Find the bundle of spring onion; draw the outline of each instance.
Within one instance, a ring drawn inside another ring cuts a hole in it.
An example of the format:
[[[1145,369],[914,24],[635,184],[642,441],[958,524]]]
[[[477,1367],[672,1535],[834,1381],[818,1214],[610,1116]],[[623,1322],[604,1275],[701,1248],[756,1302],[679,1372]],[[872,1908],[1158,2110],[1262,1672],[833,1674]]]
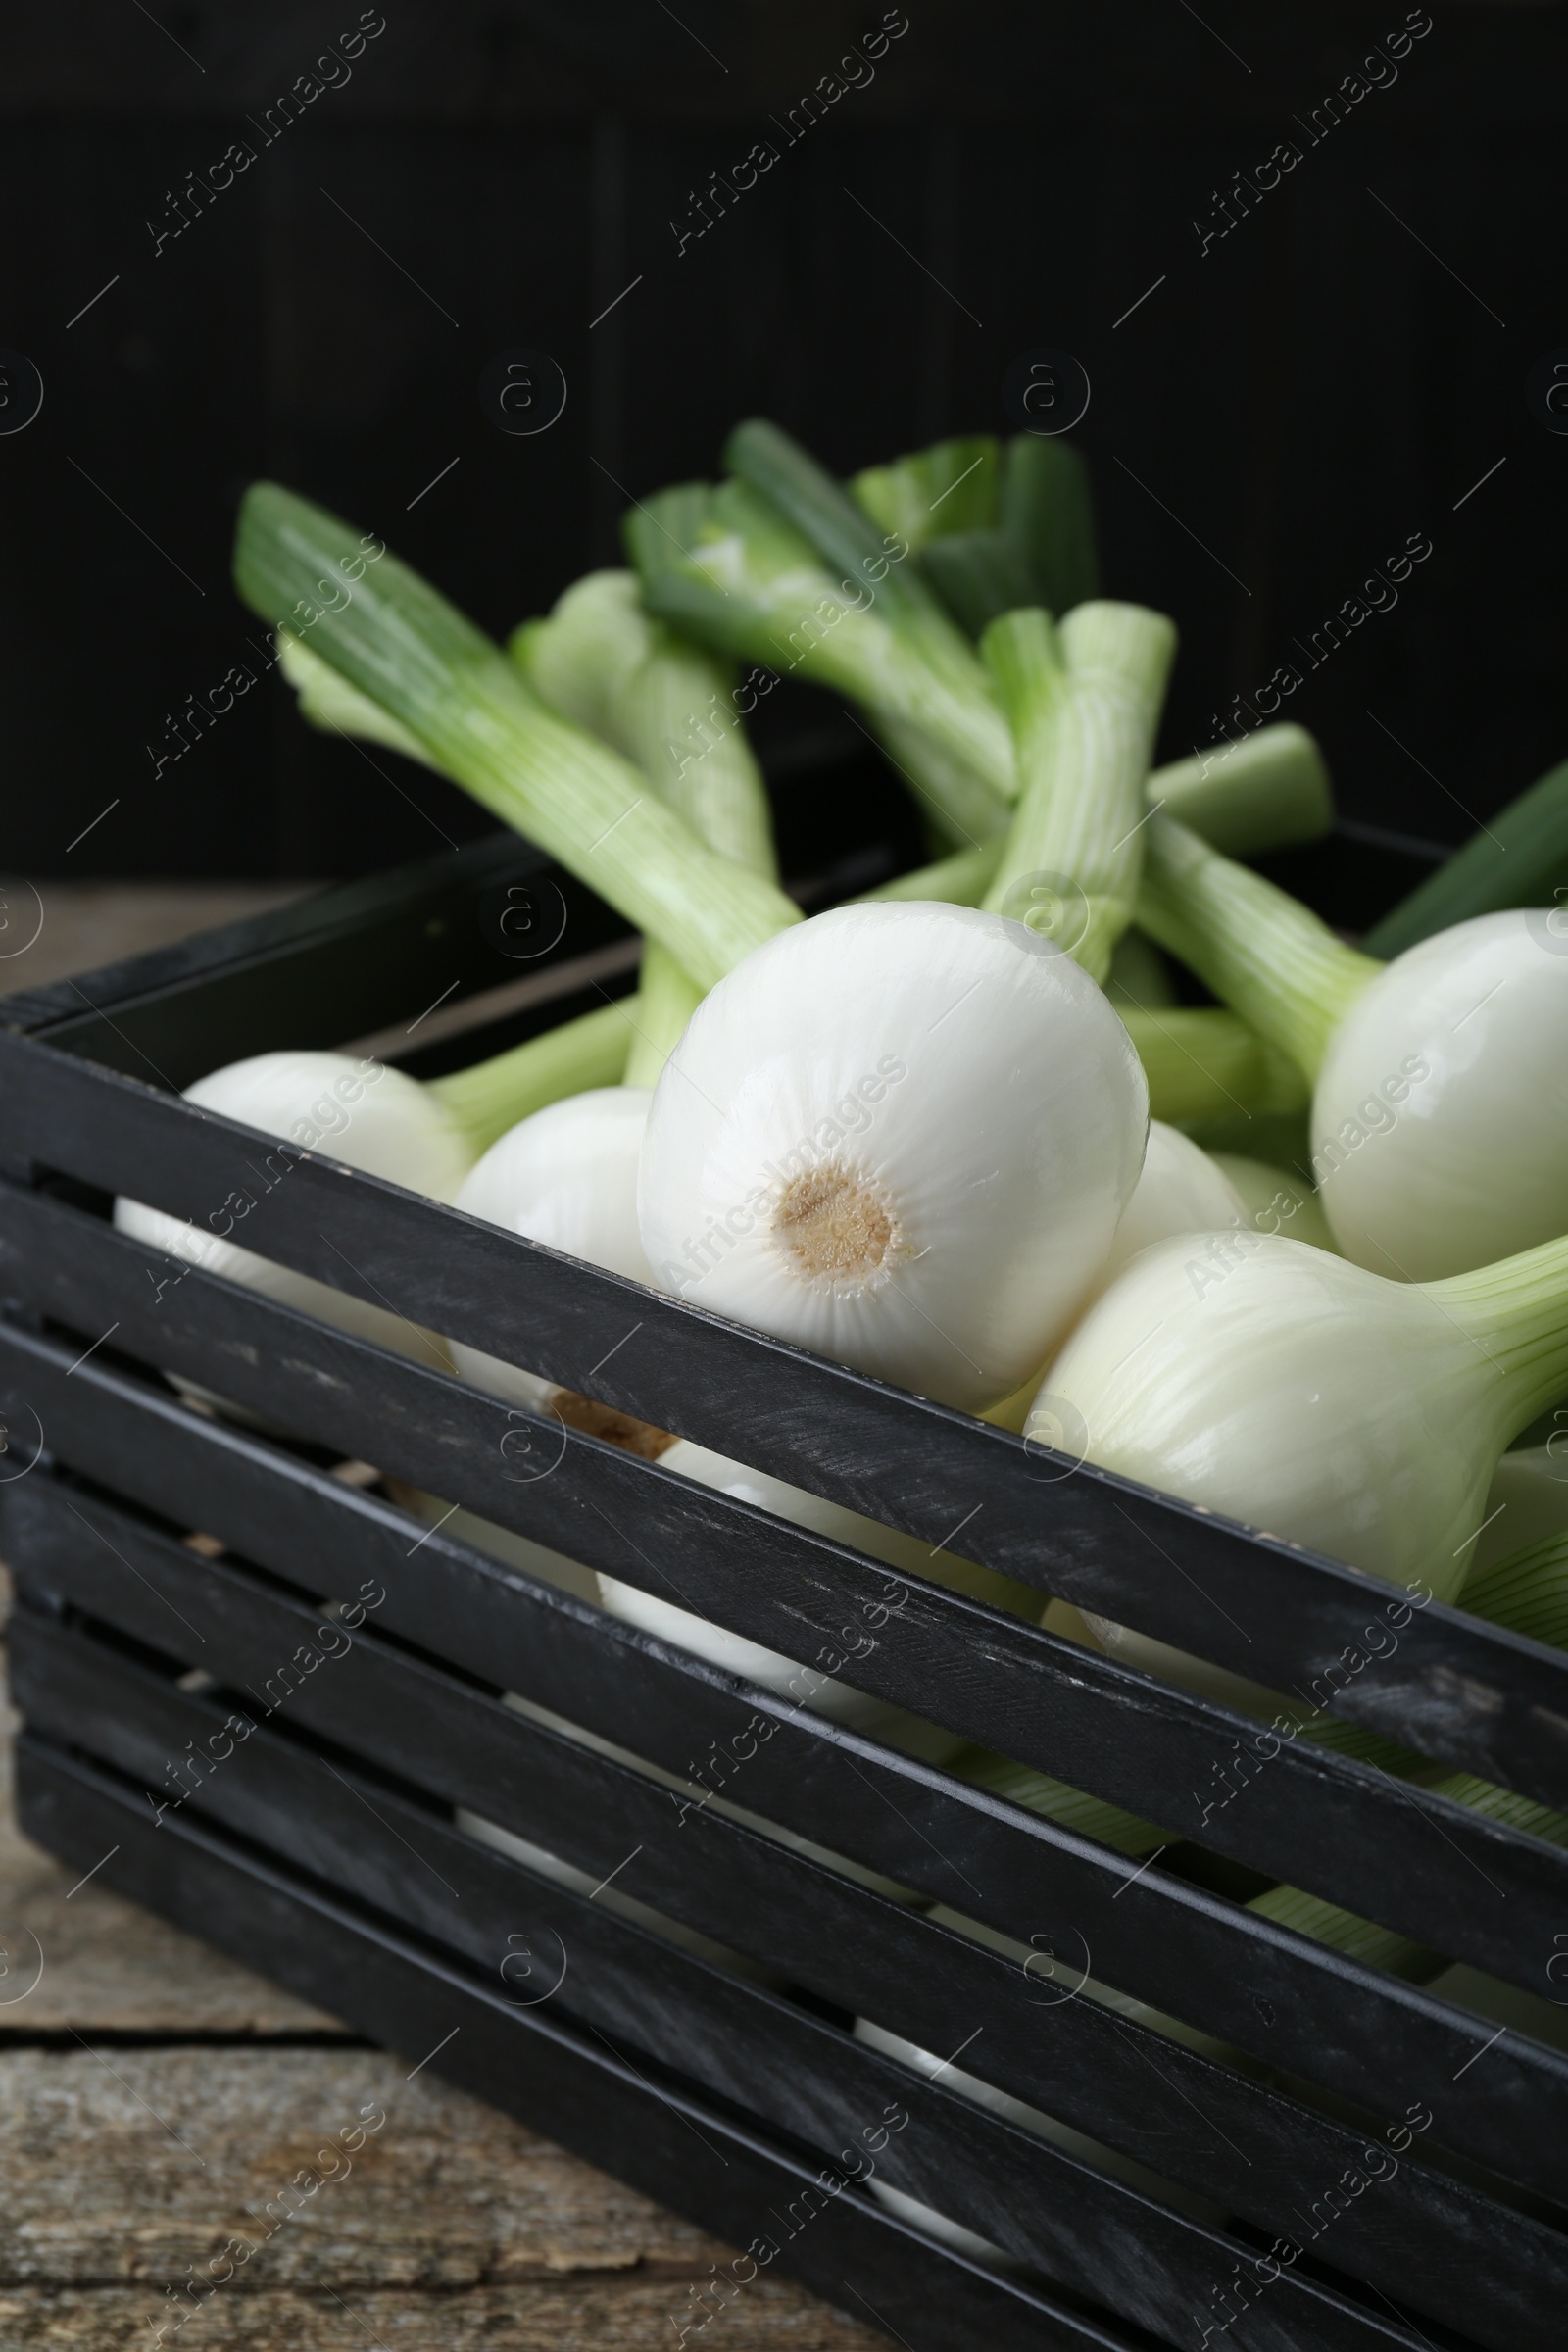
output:
[[[1061,443],[953,441],[838,482],[775,427],[754,421],[730,437],[727,480],[653,492],[626,520],[630,570],[590,574],[501,649],[392,555],[356,571],[350,526],[272,484],[247,496],[235,555],[241,595],[286,636],[282,662],[308,719],[391,746],[453,779],[606,898],[644,937],[636,995],[433,1086],[342,1056],[270,1054],[201,1080],[192,1102],[1015,1430],[1243,1521],[1562,1642],[1568,1437],[1506,1450],[1568,1392],[1568,766],[1532,789],[1355,950],[1241,860],[1327,830],[1333,800],[1317,746],[1289,724],[1152,771],[1176,632],[1158,612],[1101,598],[1084,468]],[[935,861],[808,922],[779,885],[767,800],[743,719],[786,671],[842,696],[914,792]],[[1041,1595],[555,1387],[521,1365],[450,1343],[462,1376],[883,1559],[1034,1617]],[[953,1747],[842,1684],[701,1621],[676,1590],[647,1594],[525,1544],[527,1566],[729,1667],[932,1756]],[[407,1348],[448,1343],[126,1201],[119,1219],[162,1248]],[[954,1768],[1127,1854],[1149,1854],[1166,1834],[1070,1787],[973,1751]],[[1048,1626],[1257,1712],[1289,1704],[1142,1634],[1051,1603]],[[1257,1898],[1277,1922],[1408,1976],[1433,1957],[1295,1888]],[[1375,1760],[1487,1812],[1518,1802],[1382,1743]],[[1327,1716],[1297,1731],[1370,1757],[1372,1738]],[[466,1517],[463,1532],[511,1557],[525,1541]],[[1194,1141],[1226,1120],[1231,1151],[1212,1157]],[[1555,1838],[1556,1818],[1528,1807],[1516,1825]],[[1512,1542],[1476,1536],[1503,1508]],[[353,589],[317,606],[325,574]]]

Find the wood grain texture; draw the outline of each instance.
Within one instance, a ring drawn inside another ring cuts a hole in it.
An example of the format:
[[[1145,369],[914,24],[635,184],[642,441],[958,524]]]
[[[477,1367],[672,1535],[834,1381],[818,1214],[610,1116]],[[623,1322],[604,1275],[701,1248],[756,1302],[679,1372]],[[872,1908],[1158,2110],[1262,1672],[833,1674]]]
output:
[[[622,2286],[555,2284],[521,2295],[504,2286],[450,2293],[283,2292],[235,2296],[213,2320],[195,2319],[173,2342],[200,2352],[220,2344],[234,2352],[364,2352],[368,2342],[387,2352],[648,2352],[658,2342],[671,2343],[669,2288],[639,2278]],[[145,2289],[33,2295],[0,2294],[0,2329],[9,2352],[142,2352],[150,2343]],[[759,2280],[750,2288],[743,2311],[726,2316],[713,2340],[727,2352],[866,2352],[889,2341],[796,2290]]]

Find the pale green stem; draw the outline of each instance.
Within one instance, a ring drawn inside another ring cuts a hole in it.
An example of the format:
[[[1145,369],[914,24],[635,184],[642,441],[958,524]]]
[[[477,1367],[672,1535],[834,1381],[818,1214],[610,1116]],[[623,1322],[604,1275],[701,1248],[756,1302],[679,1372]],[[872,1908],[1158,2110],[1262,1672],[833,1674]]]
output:
[[[935,537],[988,527],[995,521],[1000,492],[1000,451],[990,435],[955,438],[857,474],[849,484],[850,495],[883,532],[901,534],[916,553]]]
[[[1400,1935],[1286,1885],[1249,1902],[1250,1911],[1308,1936],[1359,1961],[1414,1982],[1428,1982],[1447,1966],[1447,1960]],[[1426,1783],[1428,1790],[1496,1824],[1559,1846],[1568,1844],[1568,1819],[1546,1807],[1469,1774],[1451,1773]]]
[[[1471,1337],[1488,1365],[1487,1387],[1501,1446],[1568,1390],[1568,1240],[1565,1236],[1488,1266],[1419,1287],[1448,1319]]]
[[[653,1088],[669,1056],[705,994],[674,959],[655,941],[646,942],[640,967],[636,1029],[625,1063],[623,1084]]]
[[[597,1008],[470,1068],[427,1082],[428,1089],[449,1110],[478,1153],[530,1113],[586,1089],[620,1084],[640,1012],[636,996]]]
[[[648,936],[660,939],[702,985],[710,987],[767,938],[800,919],[799,910],[774,885],[717,857],[681,822],[629,763],[544,706],[498,648],[424,581],[385,551],[370,559],[347,524],[271,484],[254,486],[242,506],[236,548],[235,578],[248,603],[271,623],[287,621],[306,604],[315,650],[419,740],[444,769],[495,813],[534,839]]]
[[[1177,638],[1169,619],[1139,607],[1099,601],[1075,607],[1057,630],[1040,609],[1004,614],[990,626],[981,644],[1014,735],[1021,790],[1001,866],[986,898],[987,906],[1029,922],[1047,891],[1055,919],[1043,926],[1096,980],[1105,980],[1116,941],[1131,922],[1149,821],[1145,796],[1153,738]]]
[[[627,570],[589,574],[565,592],[550,616],[514,631],[509,650],[543,699],[608,742],[633,762],[709,847],[737,865],[775,881],[777,870],[767,792],[733,700],[735,665],[729,658],[690,644],[642,609],[636,576]],[[704,993],[664,947],[651,939],[644,950],[636,1035],[626,1063],[625,1084],[653,1087]]]
[[[1213,1008],[1142,1009],[1119,1003],[1115,1008],[1129,1031],[1149,1080],[1152,1115],[1172,1124],[1238,1113],[1273,1114],[1304,1108],[1309,1092],[1298,1065],[1269,1046],[1236,1014]]]
[[[296,692],[302,716],[318,729],[378,743],[438,773],[444,772],[425,746],[377,704],[361,694],[328,663],[316,655],[305,640],[281,629],[278,633],[279,669]]]
[[[1345,946],[1319,918],[1272,882],[1226,858],[1167,815],[1158,812],[1147,823],[1144,870],[1137,903],[1137,922],[1162,947],[1180,958],[1261,1036],[1294,1058],[1309,1079],[1315,1079],[1329,1042],[1346,1011],[1384,966]]]
[[[1276,848],[1319,838],[1331,829],[1335,815],[1333,790],[1323,756],[1312,735],[1297,724],[1279,723],[1158,770],[1151,779],[1150,797],[1170,816],[1198,834],[1213,848],[1231,857],[1254,856]]]

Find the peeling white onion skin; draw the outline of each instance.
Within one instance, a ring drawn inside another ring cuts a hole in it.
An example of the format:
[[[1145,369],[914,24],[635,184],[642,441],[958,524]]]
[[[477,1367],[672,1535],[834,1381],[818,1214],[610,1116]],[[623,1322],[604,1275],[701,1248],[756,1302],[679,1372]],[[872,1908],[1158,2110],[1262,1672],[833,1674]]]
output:
[[[1349,1007],[1331,1042],[1314,1091],[1311,1126],[1315,1181],[1337,1242],[1348,1257],[1393,1279],[1423,1283],[1494,1263],[1568,1231],[1568,929],[1553,931],[1562,910],[1516,909],[1476,917],[1434,936],[1399,956]]]
[[[721,981],[699,1007],[658,1083],[644,1149],[638,1196],[643,1245],[657,1281],[696,1303],[948,1403],[975,1411],[1009,1395],[1048,1354],[1091,1289],[1141,1169],[1148,1117],[1147,1084],[1126,1032],[1098,987],[1050,943],[999,915],[943,905],[887,903],[841,907],[776,936]]]
[[[654,1287],[639,1237],[636,1200],[637,1166],[653,1094],[642,1088],[616,1087],[586,1091],[533,1113],[498,1140],[475,1164],[458,1194],[455,1205],[470,1214],[603,1268]],[[547,1412],[557,1384],[464,1343],[449,1342],[455,1368],[468,1382],[536,1412]]]
[[[471,1165],[472,1152],[448,1112],[428,1090],[401,1071],[333,1052],[276,1052],[248,1058],[210,1073],[185,1090],[185,1101],[332,1160],[442,1201],[451,1201]],[[244,1249],[213,1228],[220,1217],[233,1232],[245,1229],[231,1202],[215,1203],[207,1230],[122,1196],[113,1210],[116,1227],[159,1250],[405,1355],[446,1368],[445,1347],[431,1334],[394,1313]],[[209,1392],[181,1381],[186,1393],[207,1396]]]

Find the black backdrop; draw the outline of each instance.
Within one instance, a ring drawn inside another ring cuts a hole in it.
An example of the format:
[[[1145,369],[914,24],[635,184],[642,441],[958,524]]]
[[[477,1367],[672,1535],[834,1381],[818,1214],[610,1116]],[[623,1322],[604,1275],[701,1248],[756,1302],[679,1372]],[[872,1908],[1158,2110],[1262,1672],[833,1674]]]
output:
[[[488,823],[444,784],[305,731],[274,676],[154,777],[168,715],[214,686],[258,633],[226,581],[233,506],[248,479],[268,472],[375,527],[498,633],[614,553],[623,495],[712,466],[730,421],[770,413],[845,471],[953,429],[1007,429],[1000,386],[1009,360],[1040,344],[1076,352],[1094,388],[1077,439],[1094,465],[1109,588],[1169,610],[1184,641],[1164,735],[1167,755],[1212,733],[1211,715],[1265,677],[1413,533],[1433,545],[1398,596],[1316,667],[1289,708],[1323,736],[1348,810],[1372,822],[1451,840],[1568,750],[1563,667],[1568,446],[1530,416],[1526,372],[1568,339],[1563,245],[1568,19],[1561,7],[1131,0],[1088,6],[679,0],[385,0],[350,74],[267,141],[268,111],[363,14],[353,0],[171,7],[157,0],[52,0],[0,21],[1,344],[33,360],[46,388],[37,420],[0,442],[5,617],[0,639],[0,870],[40,876],[334,874],[418,855]],[[486,360],[514,345],[553,352],[569,385],[560,422],[532,439],[498,432],[475,396]],[[908,28],[793,145],[769,128],[888,15]],[[1202,253],[1216,193],[1286,138],[1302,161]],[[779,163],[679,252],[697,192],[767,136]],[[1313,113],[1381,40],[1431,19],[1404,58],[1312,142]],[[789,736],[833,722],[804,692],[777,718]],[[212,169],[238,138],[257,160],[224,190]]]

